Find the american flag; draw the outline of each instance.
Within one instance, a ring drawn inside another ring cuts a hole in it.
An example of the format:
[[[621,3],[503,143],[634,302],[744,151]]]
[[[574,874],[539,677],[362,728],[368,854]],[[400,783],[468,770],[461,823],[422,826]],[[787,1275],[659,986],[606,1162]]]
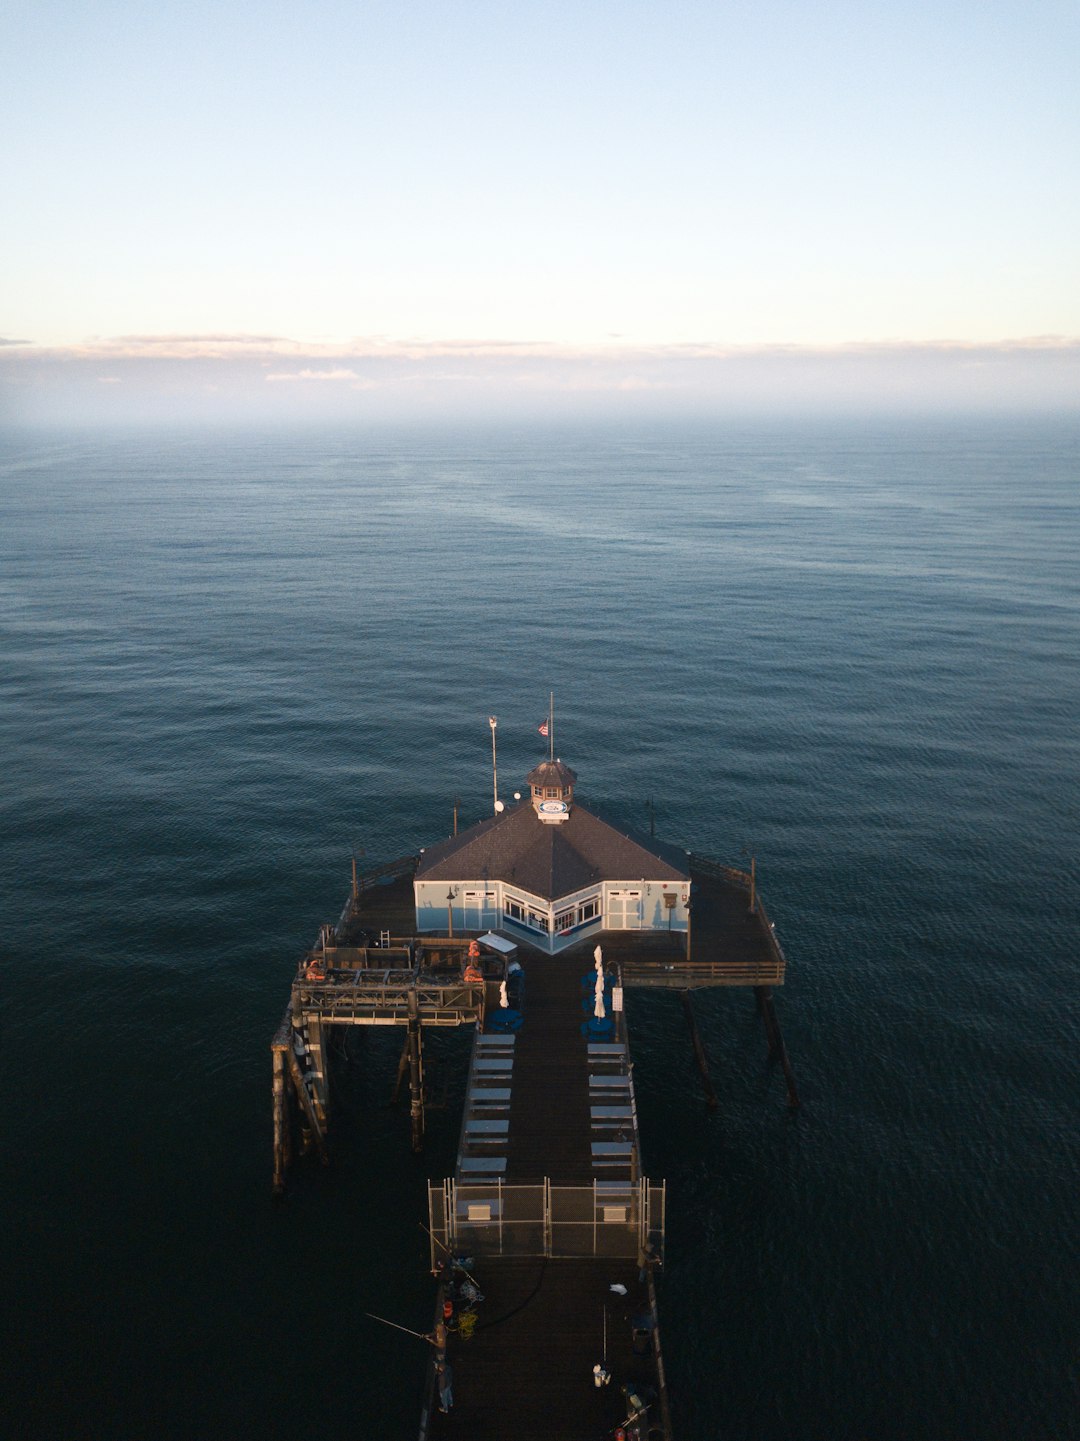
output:
[[[538,731],[541,736],[547,737],[549,733],[549,724],[547,718],[538,725]]]

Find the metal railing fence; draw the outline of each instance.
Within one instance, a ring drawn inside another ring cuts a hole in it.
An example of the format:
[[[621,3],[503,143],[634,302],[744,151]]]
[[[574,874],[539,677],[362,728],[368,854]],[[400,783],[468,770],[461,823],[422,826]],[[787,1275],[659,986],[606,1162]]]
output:
[[[428,1182],[431,1265],[445,1252],[476,1256],[637,1258],[650,1246],[662,1256],[666,1224],[666,1183],[641,1178],[632,1182],[595,1182],[590,1186],[558,1186],[546,1179],[540,1184],[506,1184],[497,1179],[489,1182]]]

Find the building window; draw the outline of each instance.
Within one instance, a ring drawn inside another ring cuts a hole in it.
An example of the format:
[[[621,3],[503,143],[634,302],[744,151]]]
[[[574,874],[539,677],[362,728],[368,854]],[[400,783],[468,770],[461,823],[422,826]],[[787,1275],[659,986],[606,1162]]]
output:
[[[557,913],[555,919],[555,929],[557,933],[563,934],[572,929],[575,924],[575,911],[572,907],[571,909]]]
[[[580,905],[578,915],[580,924],[595,919],[600,913],[600,904],[598,898],[594,898],[584,902]]]
[[[508,895],[505,902],[504,913],[508,918],[532,929],[546,934],[548,930],[548,913],[537,910],[534,906]]]

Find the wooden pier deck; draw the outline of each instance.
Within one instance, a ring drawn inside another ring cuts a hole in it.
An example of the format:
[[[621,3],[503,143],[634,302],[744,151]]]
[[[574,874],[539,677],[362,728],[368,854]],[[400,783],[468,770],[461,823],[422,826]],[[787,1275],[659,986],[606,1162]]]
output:
[[[550,960],[574,956],[588,969],[594,945],[601,944],[606,962],[619,965],[628,987],[693,988],[700,986],[781,986],[784,982],[786,963],[761,900],[756,894],[752,911],[750,875],[701,857],[690,857],[692,885],[692,924],[688,956],[686,936],[682,933],[644,930],[603,930]],[[347,905],[337,928],[343,945],[360,932],[397,938],[412,936],[415,919],[411,874],[403,874],[374,883],[360,894],[355,905]],[[463,932],[456,938],[459,944],[475,932]]]
[[[453,1372],[453,1406],[448,1414],[429,1413],[426,1434],[434,1438],[498,1441],[603,1441],[630,1412],[621,1386],[631,1384],[647,1397],[655,1394],[655,1356],[649,1334],[634,1336],[634,1322],[649,1305],[639,1286],[637,1265],[631,1261],[557,1260],[541,1258],[503,1259],[496,1265],[478,1265],[485,1299],[480,1309],[481,1319],[470,1341],[458,1342],[451,1331],[448,1353]],[[596,1388],[591,1370],[603,1357],[605,1324],[610,1385]],[[609,1290],[612,1283],[628,1287],[625,1298]]]
[[[536,1182],[548,1177],[566,1184],[592,1184],[587,1053],[580,1026],[587,1016],[581,1007],[582,962],[564,957],[532,957],[525,955],[525,1023],[516,1040],[507,1160],[507,1181]]]

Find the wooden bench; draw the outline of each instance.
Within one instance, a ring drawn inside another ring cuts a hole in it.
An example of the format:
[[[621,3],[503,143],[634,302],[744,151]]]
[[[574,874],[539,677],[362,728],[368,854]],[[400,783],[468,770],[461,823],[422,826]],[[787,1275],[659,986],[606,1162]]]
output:
[[[502,1109],[508,1107],[511,1099],[511,1087],[503,1087],[473,1086],[467,1097],[466,1105],[479,1108],[493,1109]]]
[[[508,1131],[509,1122],[505,1119],[486,1119],[469,1117],[465,1122],[464,1133],[467,1140],[471,1138],[488,1138],[497,1137],[501,1140],[505,1138]]]

